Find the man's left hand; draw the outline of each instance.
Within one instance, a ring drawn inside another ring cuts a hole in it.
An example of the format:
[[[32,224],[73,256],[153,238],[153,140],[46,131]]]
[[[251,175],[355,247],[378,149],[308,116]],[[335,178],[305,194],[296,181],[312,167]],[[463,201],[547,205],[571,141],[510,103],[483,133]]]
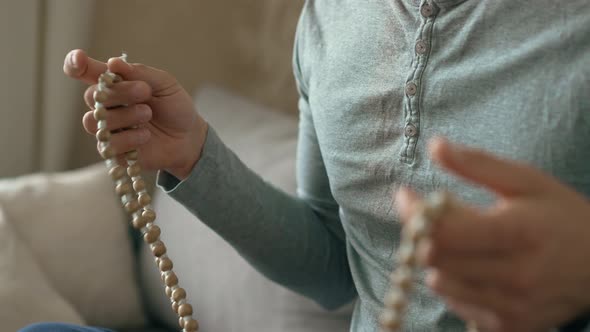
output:
[[[466,320],[474,320],[484,331],[542,331],[559,325],[590,309],[590,204],[587,198],[553,178],[532,167],[496,157],[481,151],[449,143],[443,139],[436,139],[430,145],[431,157],[445,169],[456,175],[497,194],[497,202],[485,210],[457,202],[436,221],[429,242],[422,248],[420,258],[429,270],[427,281],[430,287],[444,299],[452,310]],[[403,189],[396,195],[402,219],[408,219],[418,198],[408,190]]]

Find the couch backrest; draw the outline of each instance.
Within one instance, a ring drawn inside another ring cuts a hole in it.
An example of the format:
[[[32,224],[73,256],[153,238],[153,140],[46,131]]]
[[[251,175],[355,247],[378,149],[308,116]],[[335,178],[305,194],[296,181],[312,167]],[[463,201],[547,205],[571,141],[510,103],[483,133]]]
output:
[[[351,306],[335,312],[327,312],[311,301],[293,293],[267,280],[250,266],[227,244],[180,205],[162,192],[156,191],[154,207],[159,215],[158,222],[163,230],[162,237],[175,264],[175,270],[188,292],[204,331],[291,332],[348,331]],[[297,127],[297,119],[273,112],[217,89],[202,90],[197,99],[198,107],[227,145],[231,147],[246,164],[267,180],[291,194],[295,193],[295,158]],[[176,319],[170,309],[170,302],[163,294],[161,283],[150,253],[144,247],[141,260],[141,270],[146,298],[153,316],[165,321],[172,327],[176,325]]]

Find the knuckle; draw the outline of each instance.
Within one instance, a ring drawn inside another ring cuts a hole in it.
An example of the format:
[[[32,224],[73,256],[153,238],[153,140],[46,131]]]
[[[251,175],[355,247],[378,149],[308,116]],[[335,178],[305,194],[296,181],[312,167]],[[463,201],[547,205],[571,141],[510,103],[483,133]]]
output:
[[[137,118],[137,122],[141,123],[145,123],[151,120],[152,116],[152,111],[151,109],[148,105],[144,104],[138,104],[134,106],[135,109],[133,113]]]
[[[89,106],[92,106],[94,103],[94,92],[96,89],[96,85],[92,85],[85,90],[84,95],[84,99]]]
[[[135,69],[141,70],[145,70],[149,67],[148,66],[142,63],[134,63],[132,64]]]
[[[126,138],[126,144],[132,147],[136,147],[138,145],[143,144],[146,138],[146,134],[144,129],[136,129],[128,132],[128,134]]]
[[[135,84],[134,84],[132,92],[135,97],[139,100],[143,100],[146,99],[151,96],[151,92],[152,94],[151,88],[147,83],[142,81],[139,81]]]
[[[122,59],[119,57],[111,57],[107,60],[107,64],[111,64],[113,62]]]

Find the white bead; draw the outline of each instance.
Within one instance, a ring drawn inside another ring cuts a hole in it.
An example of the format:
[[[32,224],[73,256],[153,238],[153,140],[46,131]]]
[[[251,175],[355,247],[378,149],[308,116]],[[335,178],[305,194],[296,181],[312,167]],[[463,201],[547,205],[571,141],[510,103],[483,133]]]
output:
[[[400,289],[404,291],[407,291],[411,288],[413,275],[411,270],[406,266],[401,266],[392,273],[391,278],[391,282]]]
[[[414,242],[404,241],[404,243],[400,246],[398,254],[399,263],[402,264],[409,266],[414,266],[416,262],[416,257],[415,253],[416,253]]]
[[[449,206],[451,203],[451,194],[444,192],[436,192],[427,196],[426,201],[426,209],[425,214],[428,219],[433,220],[438,219]]]
[[[379,318],[379,321],[382,327],[390,331],[395,331],[401,328],[402,322],[400,315],[395,312],[388,310],[382,313]]]
[[[407,305],[407,301],[406,297],[404,293],[397,289],[394,289],[387,294],[385,300],[385,305],[390,308],[392,308],[399,311],[403,310],[406,306]]]
[[[418,241],[427,236],[430,231],[431,227],[429,220],[422,215],[414,216],[404,228],[403,232],[403,236],[406,240],[411,241]]]

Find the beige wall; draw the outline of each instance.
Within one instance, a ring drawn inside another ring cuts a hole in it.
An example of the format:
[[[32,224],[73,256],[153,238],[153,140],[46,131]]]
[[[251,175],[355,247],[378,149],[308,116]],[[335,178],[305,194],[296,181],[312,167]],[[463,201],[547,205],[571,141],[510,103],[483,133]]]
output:
[[[2,51],[0,55],[0,74],[3,79],[0,82],[0,145],[0,151],[2,155],[0,162],[0,177],[11,176],[33,171],[37,164],[36,151],[37,132],[36,112],[38,104],[37,74],[39,65],[38,61],[39,43],[39,27],[40,7],[38,1],[24,0],[22,1],[6,1],[0,2],[0,38],[3,44]]]
[[[295,27],[303,0],[278,1],[274,0],[212,0],[208,1],[180,0],[171,1],[111,0],[100,0],[98,4],[96,14],[97,22],[91,51],[93,55],[103,59],[120,54],[122,49],[130,53],[130,60],[160,67],[171,72],[191,91],[204,82],[217,83],[271,106],[290,112],[296,112],[296,93],[291,72],[291,54]]]
[[[81,86],[65,77],[62,71],[63,58],[69,49],[87,46],[91,24],[93,0],[11,0],[0,2],[0,39],[3,45],[0,55],[0,74],[4,79],[0,81],[0,152],[3,157],[0,161],[0,177],[9,177],[41,170],[48,171],[60,170],[69,167],[68,161],[71,157],[74,144],[79,137],[81,112]]]

